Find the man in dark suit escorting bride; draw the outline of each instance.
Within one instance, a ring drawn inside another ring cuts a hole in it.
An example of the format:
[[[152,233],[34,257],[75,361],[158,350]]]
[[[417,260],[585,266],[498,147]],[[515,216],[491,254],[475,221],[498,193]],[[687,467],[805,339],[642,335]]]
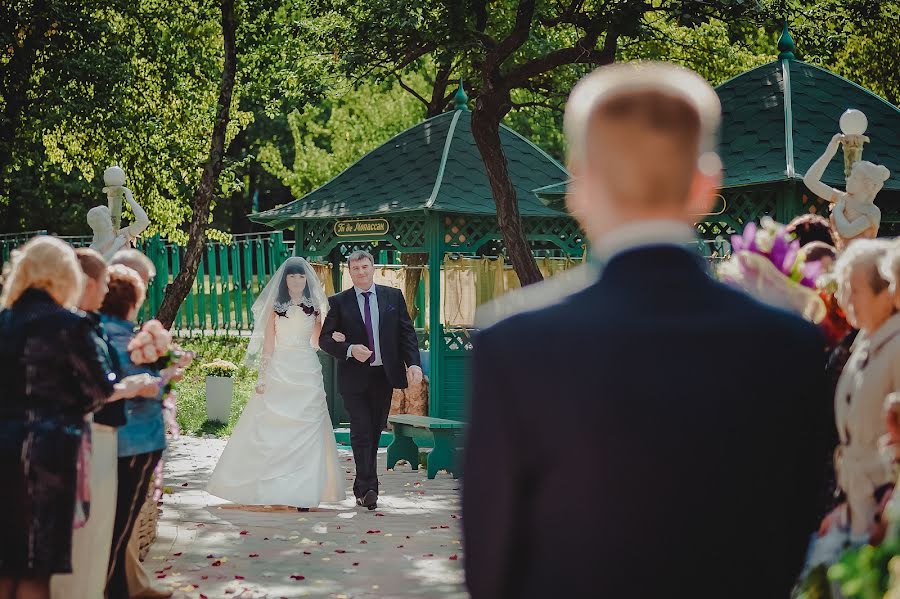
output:
[[[353,490],[358,504],[371,510],[377,507],[379,487],[376,464],[380,435],[387,423],[393,389],[400,389],[421,383],[423,377],[416,334],[401,290],[373,283],[374,259],[368,252],[356,251],[349,256],[348,263],[353,287],[328,298],[329,307],[319,339],[320,347],[338,360],[338,387],[350,417],[350,437],[356,468]]]

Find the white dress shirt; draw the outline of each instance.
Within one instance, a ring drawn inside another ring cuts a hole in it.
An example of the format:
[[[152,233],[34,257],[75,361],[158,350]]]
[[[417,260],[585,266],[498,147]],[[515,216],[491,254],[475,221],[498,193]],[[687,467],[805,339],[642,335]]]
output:
[[[617,254],[644,246],[672,245],[679,246],[689,246],[691,250],[696,249],[697,235],[696,229],[684,222],[660,219],[637,222],[621,226],[612,230],[593,242],[591,247],[593,255],[601,264],[607,262]]]
[[[370,366],[383,366],[380,345],[379,322],[379,317],[378,302],[375,283],[367,291],[354,286],[355,291],[361,316],[364,324],[366,319],[365,308],[365,298],[364,293],[370,292],[369,300],[374,342],[374,360]],[[347,358],[352,359],[352,345],[348,347]]]

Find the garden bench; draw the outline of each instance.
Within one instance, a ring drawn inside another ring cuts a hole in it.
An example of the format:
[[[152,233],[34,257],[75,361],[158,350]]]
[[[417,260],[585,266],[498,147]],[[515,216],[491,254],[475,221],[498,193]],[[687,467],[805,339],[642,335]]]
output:
[[[463,432],[465,424],[459,421],[412,415],[396,414],[388,417],[393,427],[394,438],[387,450],[387,467],[392,470],[398,461],[405,460],[410,464],[413,470],[417,470],[419,463],[419,450],[414,440],[432,441],[434,449],[429,454],[427,460],[427,479],[434,479],[439,470],[444,469],[451,473],[455,479],[459,473],[457,454],[462,445]]]

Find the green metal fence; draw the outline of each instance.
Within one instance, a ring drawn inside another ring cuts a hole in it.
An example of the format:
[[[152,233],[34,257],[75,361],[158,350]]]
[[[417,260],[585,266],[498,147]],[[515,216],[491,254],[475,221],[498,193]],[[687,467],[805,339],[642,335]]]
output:
[[[183,332],[206,334],[237,333],[251,330],[253,323],[251,308],[258,294],[277,268],[293,251],[293,242],[286,242],[281,232],[261,234],[233,235],[230,243],[208,241],[200,263],[197,276],[189,293],[178,312],[173,328]],[[147,297],[140,315],[141,320],[152,318],[157,312],[163,300],[167,285],[172,282],[180,270],[184,255],[185,247],[163,240],[157,235],[137,241],[137,248],[153,261],[158,273],[147,289]],[[0,255],[5,263],[9,258],[11,251],[35,235],[46,234],[45,230],[0,236]],[[92,239],[89,235],[62,238],[76,247],[88,246]]]

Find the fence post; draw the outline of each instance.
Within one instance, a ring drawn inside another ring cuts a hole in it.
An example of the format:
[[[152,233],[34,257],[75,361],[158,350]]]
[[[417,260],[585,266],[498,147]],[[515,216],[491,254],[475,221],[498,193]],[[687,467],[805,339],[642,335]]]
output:
[[[153,263],[156,271],[156,276],[152,281],[150,285],[151,289],[149,294],[151,301],[151,313],[155,315],[164,298],[166,288],[169,282],[169,266],[164,243],[161,238],[158,232],[147,243],[147,252],[148,256]]]

